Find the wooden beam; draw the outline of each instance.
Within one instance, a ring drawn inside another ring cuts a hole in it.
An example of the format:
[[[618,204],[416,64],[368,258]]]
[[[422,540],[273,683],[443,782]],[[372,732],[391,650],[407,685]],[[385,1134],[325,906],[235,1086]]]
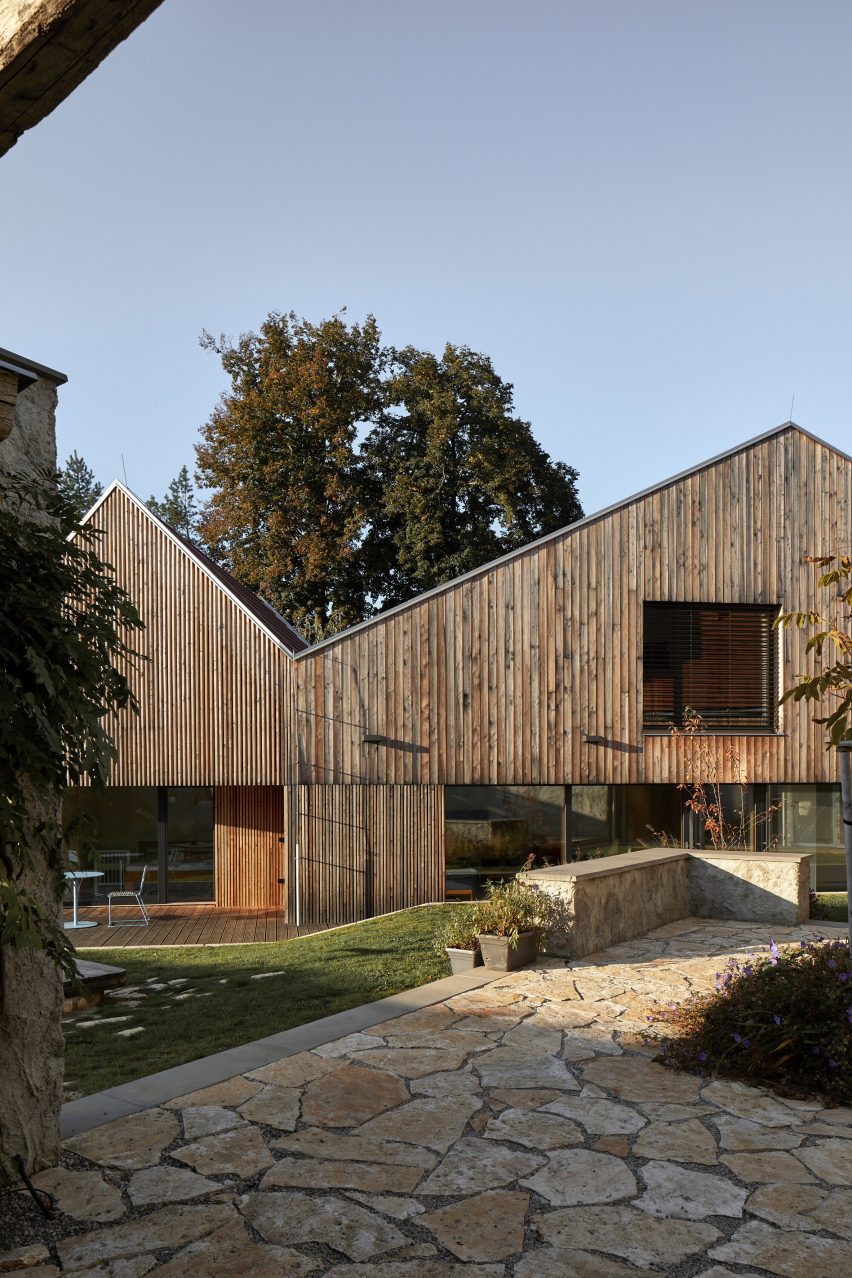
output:
[[[0,6],[0,156],[9,150],[26,130],[37,124],[62,102],[100,63],[115,47],[125,39],[158,7],[162,0],[18,0]]]

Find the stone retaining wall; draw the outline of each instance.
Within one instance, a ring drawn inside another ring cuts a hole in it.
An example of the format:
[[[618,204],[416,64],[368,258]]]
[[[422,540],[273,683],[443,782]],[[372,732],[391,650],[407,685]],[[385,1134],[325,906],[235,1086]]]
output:
[[[690,915],[792,925],[808,918],[809,854],[695,852],[678,848],[645,850],[583,862],[555,866],[527,873],[525,880],[531,887],[556,899],[561,922],[550,933],[547,952],[564,957],[582,957]]]
[[[690,856],[689,877],[690,913],[698,916],[725,919],[741,919],[790,925],[804,922],[809,916],[809,867],[811,858],[808,853],[691,852]]]

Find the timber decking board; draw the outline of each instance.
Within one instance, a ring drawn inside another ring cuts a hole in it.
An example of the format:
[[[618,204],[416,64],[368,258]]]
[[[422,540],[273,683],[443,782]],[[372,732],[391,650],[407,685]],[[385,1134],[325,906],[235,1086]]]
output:
[[[152,919],[150,926],[106,926],[106,906],[80,906],[80,918],[99,920],[98,927],[67,931],[67,935],[76,949],[140,947],[235,944],[282,940],[317,932],[319,928],[306,922],[297,932],[281,912],[269,910],[220,910],[211,904],[195,905],[148,906]],[[70,911],[66,911],[66,918],[70,920]]]

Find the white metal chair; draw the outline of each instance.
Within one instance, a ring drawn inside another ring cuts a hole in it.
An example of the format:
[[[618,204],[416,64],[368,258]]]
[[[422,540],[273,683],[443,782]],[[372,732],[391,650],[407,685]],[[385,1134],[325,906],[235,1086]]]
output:
[[[122,920],[122,925],[149,925],[150,917],[142,897],[148,865],[145,864],[136,890],[127,889],[110,891],[107,898],[108,902],[108,927],[113,926],[111,916],[112,903],[114,899],[129,898],[137,904],[143,917],[139,920]]]

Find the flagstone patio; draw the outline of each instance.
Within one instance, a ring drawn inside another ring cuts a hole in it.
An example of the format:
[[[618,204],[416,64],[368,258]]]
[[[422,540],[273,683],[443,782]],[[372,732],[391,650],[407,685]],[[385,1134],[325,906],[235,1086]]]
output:
[[[581,961],[544,960],[530,969],[77,1135],[66,1143],[61,1165],[36,1179],[57,1200],[56,1220],[42,1223],[27,1195],[15,1194],[18,1253],[0,1257],[0,1273],[45,1278],[71,1273],[76,1278],[230,1278],[239,1272],[257,1278],[333,1274],[337,1278],[619,1278],[649,1272],[675,1276],[824,1278],[852,1270],[852,1109],[824,1109],[818,1102],[782,1098],[742,1084],[672,1072],[655,1063],[641,1041],[648,1004],[709,986],[726,957],[769,943],[844,934],[839,927],[809,925],[785,929],[688,919]]]

